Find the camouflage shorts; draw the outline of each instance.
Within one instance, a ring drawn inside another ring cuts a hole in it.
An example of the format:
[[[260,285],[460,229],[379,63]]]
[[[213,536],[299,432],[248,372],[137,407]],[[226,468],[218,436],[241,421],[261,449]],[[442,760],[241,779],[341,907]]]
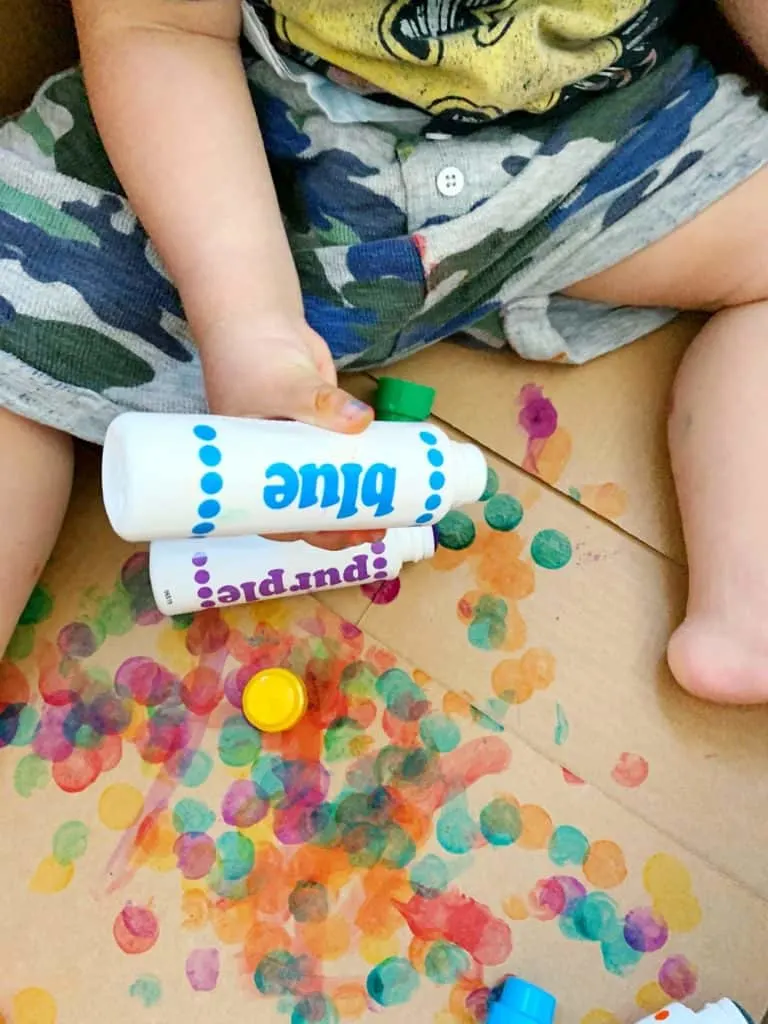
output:
[[[694,216],[768,162],[768,116],[738,78],[716,74],[687,47],[640,83],[596,98],[565,118],[520,129],[495,125],[464,137],[424,136],[422,115],[336,94],[328,104],[327,89],[335,88],[306,72],[283,72],[261,57],[249,65],[250,81],[302,286],[307,318],[327,341],[339,366],[357,369],[391,362],[456,333],[493,347],[513,346],[525,358],[582,362],[633,340],[673,317],[670,310],[616,308],[563,298],[559,291],[624,259]],[[200,365],[176,292],[122,193],[95,131],[78,71],[73,71],[48,81],[25,114],[0,125],[0,405],[88,440],[100,441],[111,418],[125,409],[195,412],[205,407]]]

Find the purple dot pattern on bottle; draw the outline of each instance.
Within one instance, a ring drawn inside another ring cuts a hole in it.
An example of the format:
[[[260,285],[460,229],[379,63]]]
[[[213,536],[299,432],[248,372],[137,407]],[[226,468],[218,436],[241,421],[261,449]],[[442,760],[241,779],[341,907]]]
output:
[[[436,513],[443,503],[442,495],[438,492],[442,490],[446,482],[445,474],[437,470],[444,465],[445,457],[439,446],[439,441],[437,436],[429,430],[422,430],[419,435],[420,440],[427,446],[427,460],[431,471],[429,477],[429,485],[432,491],[426,498],[424,507],[425,511],[417,517],[416,523],[422,525],[432,523]]]
[[[192,526],[191,534],[198,537],[209,536],[215,532],[216,528],[215,520],[221,512],[221,503],[210,496],[220,493],[223,486],[223,478],[218,471],[211,471],[211,467],[218,467],[222,460],[221,450],[214,443],[217,437],[216,429],[209,424],[199,423],[192,428],[195,438],[202,443],[198,450],[198,458],[204,471],[200,479],[200,489],[202,497],[197,509],[198,521]]]
[[[197,595],[200,600],[201,608],[210,608],[215,607],[216,603],[212,598],[214,593],[211,588],[205,585],[210,581],[210,574],[203,568],[207,565],[208,559],[206,553],[200,552],[194,555],[192,559],[192,565],[198,569],[194,576],[195,582],[199,585]]]
[[[377,542],[371,545],[371,552],[377,556],[373,562],[373,566],[376,571],[374,574],[374,579],[387,579],[389,575],[387,571],[388,562],[385,556],[386,552],[386,545],[382,542]]]

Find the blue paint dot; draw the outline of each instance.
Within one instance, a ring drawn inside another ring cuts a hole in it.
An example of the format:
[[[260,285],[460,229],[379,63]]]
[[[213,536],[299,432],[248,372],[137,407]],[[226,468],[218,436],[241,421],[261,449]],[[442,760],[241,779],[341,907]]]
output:
[[[212,467],[218,465],[221,461],[221,453],[219,449],[211,445],[205,445],[198,452],[200,460],[204,465]]]
[[[201,489],[204,493],[212,495],[220,492],[223,486],[223,480],[220,474],[211,472],[206,474],[201,478],[200,485]]]
[[[218,516],[221,511],[221,506],[219,502],[213,499],[209,499],[202,502],[198,508],[198,515],[203,519],[212,519]]]
[[[431,465],[435,467],[441,467],[444,463],[444,455],[437,449],[433,449],[428,452],[428,460]]]
[[[422,431],[419,436],[424,443],[428,445],[437,445],[437,437],[433,434],[427,431]]]
[[[416,524],[423,524],[430,523],[433,519],[433,517],[430,513],[426,513],[419,516],[416,520]]]
[[[445,486],[446,478],[442,472],[436,472],[431,474],[429,481],[429,486],[436,491],[440,490]]]
[[[215,528],[214,524],[210,522],[200,522],[193,527],[191,532],[197,536],[205,535],[211,533]]]
[[[194,427],[194,433],[197,438],[203,441],[211,441],[215,439],[217,435],[215,429],[209,425],[201,424]]]
[[[425,506],[428,510],[434,510],[438,508],[441,504],[442,500],[440,496],[435,494],[426,499]]]

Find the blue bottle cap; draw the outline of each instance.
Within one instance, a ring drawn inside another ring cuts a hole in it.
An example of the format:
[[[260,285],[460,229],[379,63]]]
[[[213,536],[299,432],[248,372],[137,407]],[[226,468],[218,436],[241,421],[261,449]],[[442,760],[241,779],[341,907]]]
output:
[[[554,997],[542,989],[519,978],[511,978],[506,981],[499,1000],[492,1006],[486,1024],[553,1024],[556,1002]]]

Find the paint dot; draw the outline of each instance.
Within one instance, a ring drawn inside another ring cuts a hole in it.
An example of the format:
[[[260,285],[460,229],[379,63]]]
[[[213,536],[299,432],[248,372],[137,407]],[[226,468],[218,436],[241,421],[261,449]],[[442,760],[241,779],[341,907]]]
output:
[[[536,534],[531,544],[531,555],[535,563],[544,569],[557,570],[566,566],[572,558],[572,546],[570,541],[562,532],[552,529],[547,529]]]
[[[89,830],[85,824],[79,821],[72,821],[62,824],[56,831],[53,838],[53,855],[57,862],[63,865],[67,865],[83,856],[87,850]]]
[[[129,995],[133,998],[137,999],[143,1004],[145,1008],[150,1008],[158,1003],[162,997],[162,987],[160,979],[153,975],[144,975],[133,982],[129,989]]]
[[[135,787],[128,784],[121,783],[108,786],[102,793],[99,799],[98,812],[100,820],[107,828],[117,831],[124,831],[136,823],[141,815],[144,804],[143,794]]]
[[[589,842],[587,838],[581,831],[574,827],[565,825],[557,827],[550,838],[548,850],[549,856],[553,863],[559,866],[570,864],[583,865],[589,850]]]
[[[479,500],[482,502],[486,502],[498,492],[499,486],[499,479],[497,471],[489,466],[487,472],[486,486],[484,491]]]
[[[624,924],[624,939],[630,947],[642,953],[649,953],[659,951],[668,941],[669,932],[666,921],[650,908],[636,908],[627,913]]]
[[[620,1024],[618,1019],[612,1012],[599,1008],[590,1011],[582,1018],[580,1024]]]
[[[210,522],[201,522],[196,524],[193,527],[191,532],[197,536],[203,536],[212,533],[215,528],[214,524]]]
[[[568,740],[570,732],[570,727],[566,712],[562,705],[558,702],[556,705],[556,719],[554,733],[554,741],[557,746],[562,746]]]
[[[580,937],[593,941],[609,941],[616,938],[619,931],[616,905],[610,897],[600,892],[592,892],[577,901],[572,908],[572,920]]]
[[[253,764],[259,755],[261,747],[260,734],[240,715],[233,716],[226,720],[221,730],[218,743],[219,757],[225,765],[232,767],[243,767]]]
[[[552,436],[557,428],[558,422],[557,412],[552,402],[543,395],[542,390],[530,384],[520,393],[523,404],[518,417],[518,422],[531,440],[543,440]]]
[[[171,673],[148,657],[132,657],[127,659],[120,665],[115,674],[115,690],[118,696],[131,699],[141,705],[152,707],[165,703],[177,682]]]
[[[411,868],[410,881],[413,888],[422,895],[431,897],[443,891],[448,885],[450,878],[447,866],[441,859],[433,854],[429,854]]]
[[[442,503],[442,498],[438,495],[434,494],[429,496],[425,502],[425,508],[433,511],[440,507]]]
[[[487,503],[484,509],[484,517],[486,522],[492,529],[503,532],[508,532],[517,528],[523,519],[523,507],[518,499],[508,494],[495,494]]]
[[[63,891],[70,883],[74,875],[74,863],[61,864],[55,857],[47,857],[40,862],[29,883],[29,890],[35,893],[49,895]]]
[[[432,522],[434,516],[429,513],[424,513],[416,518],[416,523],[422,525]]]
[[[671,1000],[681,1002],[691,997],[696,991],[698,980],[698,971],[684,955],[669,957],[661,966],[658,975],[658,982],[662,989]]]
[[[443,714],[435,713],[421,718],[420,727],[420,735],[424,745],[440,753],[447,753],[455,749],[460,744],[461,736],[459,728],[449,716]]]
[[[256,986],[263,995],[276,996],[286,995],[294,991],[302,982],[304,975],[305,964],[284,949],[277,949],[266,954],[256,968],[253,979]]]
[[[419,436],[422,441],[426,444],[432,446],[437,444],[437,437],[433,433],[426,431],[422,431]]]
[[[433,982],[439,984],[454,984],[460,976],[468,971],[471,965],[471,959],[466,951],[460,947],[448,942],[438,941],[432,945],[425,959],[425,969],[427,977]]]
[[[145,953],[154,946],[159,935],[159,926],[156,916],[150,908],[128,903],[116,917],[113,927],[113,935],[118,945],[123,952],[130,955],[136,955]]]
[[[55,1000],[46,990],[39,988],[28,988],[15,993],[12,1004],[14,1024],[56,1024],[57,1016],[57,1009]]]
[[[18,762],[14,772],[14,786],[17,792],[21,797],[28,798],[37,790],[42,790],[49,783],[51,776],[50,764],[36,754],[28,754]]]
[[[198,992],[209,992],[215,989],[219,979],[220,967],[220,956],[218,948],[193,950],[187,957],[185,968],[187,978],[192,989]]]
[[[521,837],[523,826],[520,810],[516,805],[502,798],[497,798],[489,803],[482,811],[480,815],[480,828],[487,841],[493,846],[508,846],[513,844]]]
[[[237,832],[226,832],[218,838],[216,843],[222,877],[228,881],[236,881],[248,875],[253,867],[255,855],[253,842],[245,836]]]
[[[270,805],[268,800],[258,793],[254,784],[251,780],[238,780],[232,784],[223,799],[221,808],[222,818],[226,824],[239,829],[245,829],[251,827],[264,819],[268,812]]]
[[[211,441],[215,440],[217,433],[215,429],[211,426],[206,424],[199,424],[194,427],[193,432],[198,439],[204,441]]]
[[[219,449],[211,445],[204,445],[199,451],[199,457],[201,462],[208,467],[216,467],[221,461],[221,453]]]
[[[326,887],[317,882],[307,881],[300,881],[294,888],[289,897],[288,904],[291,915],[300,923],[324,921],[329,915],[329,902]]]
[[[221,505],[216,499],[207,499],[198,505],[198,514],[201,519],[212,519],[218,516],[221,511]]]
[[[182,758],[180,766],[180,774],[182,785],[191,788],[196,788],[204,784],[210,775],[213,768],[213,760],[206,752],[199,750],[185,752]]]
[[[591,844],[583,869],[586,878],[595,888],[608,889],[613,888],[621,884],[627,878],[627,869],[624,855],[620,847],[614,842],[606,840],[599,840]]]
[[[361,590],[365,597],[375,605],[386,605],[392,603],[399,595],[401,588],[401,583],[399,579],[387,580],[382,583],[367,583],[362,586]],[[387,573],[382,573],[381,576],[386,577]]]
[[[435,472],[430,475],[429,481],[429,485],[434,491],[440,490],[445,486],[446,480],[445,475],[441,472]]]
[[[173,826],[178,833],[190,832],[205,833],[212,827],[216,820],[216,815],[203,802],[190,798],[184,798],[175,805],[172,818]]]
[[[57,637],[57,645],[62,654],[75,659],[82,659],[87,658],[94,654],[99,645],[95,634],[90,625],[82,622],[74,622],[62,628]]]
[[[38,624],[49,618],[53,609],[53,599],[47,590],[38,583],[33,590],[19,619],[19,625],[25,626]]]
[[[179,836],[174,845],[173,851],[177,859],[177,866],[183,877],[189,880],[197,880],[205,877],[211,870],[216,860],[216,848],[213,839],[205,833],[187,833]]]
[[[445,805],[437,824],[436,836],[442,848],[453,855],[462,855],[468,853],[476,846],[479,835],[477,825],[468,811],[463,797],[459,797]]]
[[[372,999],[381,1006],[390,1006],[401,1005],[409,1001],[418,989],[419,983],[419,977],[417,973],[407,960],[397,957],[392,957],[387,959],[374,968],[368,976],[366,984],[367,990]]]
[[[444,463],[444,455],[437,449],[431,449],[428,453],[428,460],[431,465],[435,467],[441,467]]]
[[[476,534],[475,524],[467,514],[459,511],[451,510],[437,526],[439,545],[450,550],[462,550],[468,548],[474,541]]]
[[[198,553],[193,557],[192,561],[193,565],[198,566],[203,566],[207,564],[208,558],[205,553]]]
[[[201,490],[205,493],[211,495],[218,494],[221,490],[223,486],[223,479],[220,474],[213,472],[205,474],[201,479],[200,484]]]
[[[620,756],[611,773],[613,780],[618,784],[626,788],[637,788],[647,780],[649,772],[649,766],[647,760],[639,754],[624,752]]]

